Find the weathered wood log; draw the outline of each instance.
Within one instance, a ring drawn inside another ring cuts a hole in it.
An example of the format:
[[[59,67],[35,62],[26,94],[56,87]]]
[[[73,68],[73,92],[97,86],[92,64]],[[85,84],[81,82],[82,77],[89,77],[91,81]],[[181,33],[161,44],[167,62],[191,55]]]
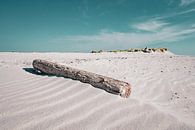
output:
[[[121,81],[111,78],[97,74],[81,70],[66,66],[43,60],[38,59],[33,61],[33,65],[34,69],[46,74],[60,76],[67,78],[72,78],[70,79],[78,80],[82,82],[91,84],[93,86],[104,90],[110,93],[116,94],[126,98],[129,97],[129,96],[131,92],[131,87],[129,83]]]

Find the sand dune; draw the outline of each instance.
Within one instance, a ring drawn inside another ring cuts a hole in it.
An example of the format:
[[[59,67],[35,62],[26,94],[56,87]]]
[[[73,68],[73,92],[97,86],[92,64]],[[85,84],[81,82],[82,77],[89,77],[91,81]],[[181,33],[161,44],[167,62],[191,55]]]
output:
[[[96,129],[100,130],[105,129],[116,129],[135,130],[142,129],[147,130],[166,129],[174,130],[182,129],[191,130],[195,129],[195,57],[184,56],[180,56],[169,54],[154,54],[132,53],[104,53],[100,54],[74,53],[0,53],[0,129],[4,130],[19,129],[65,129],[72,130],[81,129]],[[100,89],[95,88],[88,84],[73,80],[61,77],[33,74],[32,69],[32,59],[44,59],[75,67],[125,81],[131,83],[132,87],[132,93],[130,97],[126,99],[120,97],[106,92]]]

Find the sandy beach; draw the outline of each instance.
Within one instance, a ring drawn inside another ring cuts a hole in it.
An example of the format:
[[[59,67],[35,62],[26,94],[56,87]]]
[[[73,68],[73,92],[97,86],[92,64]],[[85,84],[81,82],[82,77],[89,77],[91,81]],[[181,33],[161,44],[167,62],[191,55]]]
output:
[[[94,54],[90,53],[22,53],[0,52],[0,130],[20,130],[24,129],[29,130],[47,130],[51,129],[82,130],[117,130],[121,129],[126,130],[195,130],[195,57],[187,56],[180,56],[169,53],[165,54],[155,53],[98,53]],[[132,91],[129,98],[123,98],[92,86],[75,80],[61,77],[42,75],[31,73],[32,67],[32,61],[35,59],[42,59],[73,67],[95,73],[110,77],[130,83],[132,86]]]

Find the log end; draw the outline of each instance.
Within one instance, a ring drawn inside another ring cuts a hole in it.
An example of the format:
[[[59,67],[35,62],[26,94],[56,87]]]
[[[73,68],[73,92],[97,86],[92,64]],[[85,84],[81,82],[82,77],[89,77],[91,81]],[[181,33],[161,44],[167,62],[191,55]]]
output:
[[[37,67],[38,64],[42,62],[42,60],[38,59],[34,59],[36,60],[33,60],[32,64],[35,69],[39,69]]]
[[[129,84],[125,85],[127,86],[122,87],[120,94],[120,96],[124,98],[128,98],[130,96],[131,92],[131,85]]]

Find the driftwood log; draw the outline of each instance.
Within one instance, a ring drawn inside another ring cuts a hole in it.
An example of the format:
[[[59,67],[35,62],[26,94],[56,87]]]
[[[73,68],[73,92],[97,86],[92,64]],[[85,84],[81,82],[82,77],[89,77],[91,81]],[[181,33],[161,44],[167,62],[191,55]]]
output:
[[[126,98],[129,97],[129,96],[131,92],[131,88],[130,84],[125,82],[121,81],[111,78],[97,74],[81,70],[66,66],[57,64],[52,62],[47,61],[38,59],[37,59],[33,61],[33,65],[34,69],[43,73],[51,75],[61,76],[66,78],[70,78],[72,79],[82,81],[80,82],[88,83],[97,88],[103,89],[104,90],[110,93],[116,94]]]

